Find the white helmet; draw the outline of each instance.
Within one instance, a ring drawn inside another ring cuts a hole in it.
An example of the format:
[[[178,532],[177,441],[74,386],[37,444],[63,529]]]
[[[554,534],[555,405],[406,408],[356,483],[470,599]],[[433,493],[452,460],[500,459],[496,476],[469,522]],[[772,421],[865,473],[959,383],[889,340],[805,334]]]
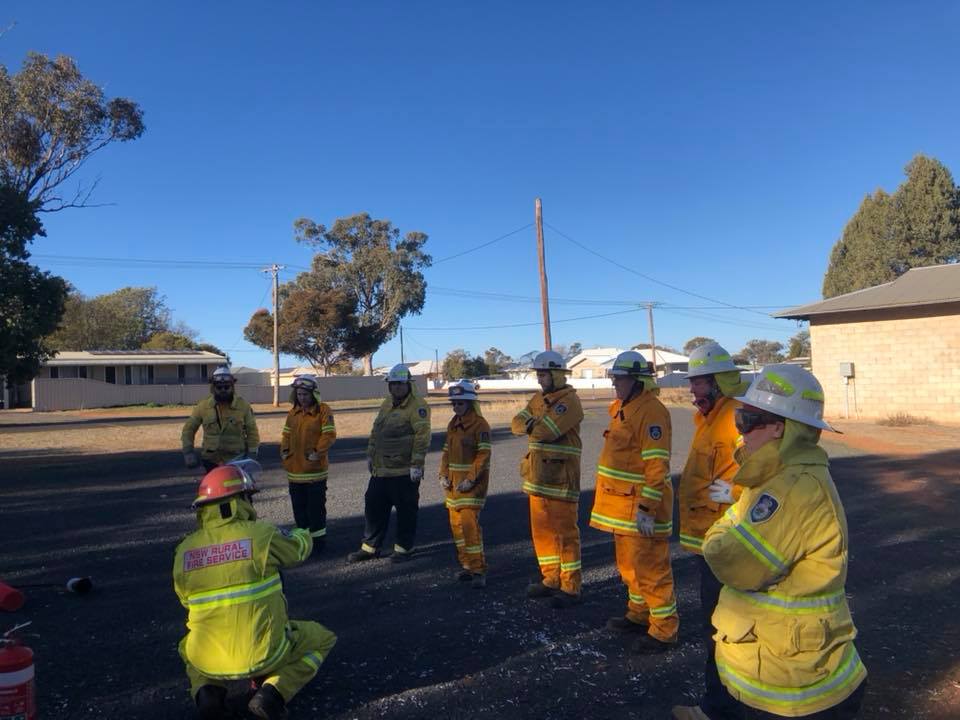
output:
[[[540,353],[534,358],[531,370],[556,370],[568,372],[564,358],[558,353],[552,350],[548,350]]]
[[[291,385],[294,389],[303,388],[312,391],[316,390],[318,386],[318,383],[316,375],[310,374],[304,374],[295,378]]]
[[[767,365],[755,378],[743,396],[735,398],[741,403],[762,409],[779,416],[821,429],[837,431],[823,420],[824,397],[822,386],[811,373],[796,365],[786,364]]]
[[[708,342],[696,348],[690,353],[687,378],[691,378],[738,370],[730,355],[722,346],[715,342]]]
[[[636,351],[630,350],[619,353],[616,358],[612,366],[608,372],[608,376],[653,376],[652,364],[645,359],[642,354]]]
[[[228,366],[219,366],[212,375],[210,381],[211,383],[222,382],[236,383],[236,378],[232,373]]]
[[[477,399],[477,385],[470,380],[462,379],[448,387],[448,396],[451,401],[456,400],[465,400],[472,401]]]
[[[409,368],[403,364],[396,364],[389,372],[386,377],[386,382],[411,382],[411,374]]]

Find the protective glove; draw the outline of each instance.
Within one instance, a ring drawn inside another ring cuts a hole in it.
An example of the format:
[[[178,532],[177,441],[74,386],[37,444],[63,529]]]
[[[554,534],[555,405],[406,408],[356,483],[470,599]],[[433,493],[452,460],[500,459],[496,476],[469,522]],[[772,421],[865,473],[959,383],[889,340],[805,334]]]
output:
[[[281,448],[280,453],[281,460],[285,460],[288,459],[291,454],[290,450],[288,449],[282,449]]]
[[[638,510],[637,517],[637,523],[640,533],[645,537],[654,537],[654,516],[642,510]]]
[[[191,452],[184,453],[184,460],[186,468],[194,468],[198,466],[199,460],[195,452],[191,451]]]
[[[717,478],[712,482],[708,488],[710,500],[717,503],[724,504],[731,504],[734,502],[733,493],[733,484],[725,480]]]
[[[536,423],[536,418],[529,418],[526,423],[525,430],[526,434],[530,434],[532,432],[534,424]]]
[[[417,483],[421,481],[423,477],[423,467],[410,467],[410,478],[411,482]]]
[[[450,490],[452,487],[452,482],[449,478],[444,476],[440,476],[440,483],[442,487],[446,490]]]
[[[464,479],[459,482],[457,486],[457,491],[463,493],[468,492],[473,489],[476,483],[472,480],[468,479]]]
[[[315,451],[312,451],[307,454],[307,460],[311,462],[317,462],[321,460],[321,454]]]

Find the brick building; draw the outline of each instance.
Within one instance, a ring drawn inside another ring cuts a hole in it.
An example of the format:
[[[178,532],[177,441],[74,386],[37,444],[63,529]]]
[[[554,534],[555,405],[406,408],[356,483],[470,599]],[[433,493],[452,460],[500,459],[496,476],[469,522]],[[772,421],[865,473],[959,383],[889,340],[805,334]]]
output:
[[[940,422],[960,423],[960,264],[913,268],[892,282],[779,312],[775,317],[809,321],[813,372],[824,387],[826,399],[825,413],[834,418],[853,417],[882,419],[902,412]]]

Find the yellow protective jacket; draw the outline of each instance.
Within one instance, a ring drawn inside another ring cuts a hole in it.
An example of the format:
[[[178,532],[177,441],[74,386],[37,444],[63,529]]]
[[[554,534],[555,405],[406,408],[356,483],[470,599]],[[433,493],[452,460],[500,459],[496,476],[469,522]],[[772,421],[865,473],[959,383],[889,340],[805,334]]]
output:
[[[784,717],[804,716],[833,707],[852,693],[867,675],[853,643],[856,633],[845,595],[848,551],[846,516],[831,478],[825,453],[817,444],[820,431],[788,419],[783,440],[769,442],[745,460],[735,480],[745,488],[740,498],[707,533],[702,550],[711,570],[724,585],[712,621],[716,631],[716,662],[721,680],[732,696],[752,707]]]
[[[245,399],[236,395],[228,406],[219,405],[211,394],[197,403],[188,419],[183,426],[181,436],[183,453],[193,452],[196,432],[202,425],[203,437],[201,459],[219,465],[245,453],[256,454],[260,441],[256,422],[251,406]]]
[[[282,462],[287,473],[288,483],[307,483],[328,479],[328,451],[335,441],[336,435],[333,413],[326,403],[318,402],[307,409],[297,404],[289,411],[281,436],[281,457],[285,457]],[[307,456],[312,453],[320,454],[320,460],[310,461]]]
[[[580,492],[580,460],[582,445],[579,430],[583,417],[582,407],[574,388],[566,386],[549,393],[537,393],[530,400],[525,408],[512,419],[511,430],[516,435],[527,434],[527,424],[532,418],[533,424],[529,433],[528,450],[520,465],[520,471],[523,481],[522,490],[530,495],[570,502],[578,502]]]
[[[483,507],[488,490],[491,450],[490,427],[486,420],[471,409],[463,418],[454,416],[448,424],[446,438],[441,457],[439,475],[449,479],[453,485],[445,493],[446,508],[459,509],[467,507],[479,509]],[[465,493],[457,491],[458,484],[464,479],[474,481],[475,485]]]
[[[740,403],[722,395],[706,417],[697,411],[694,416],[694,433],[687,461],[682,472],[679,486],[680,544],[687,550],[701,555],[704,535],[711,525],[720,518],[729,505],[717,503],[710,499],[708,487],[716,478],[732,482],[740,466],[733,455],[744,443],[734,424],[734,412]],[[733,490],[734,499],[738,499],[743,489],[735,484]]]
[[[396,477],[407,475],[412,466],[423,468],[431,437],[430,411],[425,401],[412,391],[395,407],[390,397],[385,399],[373,424],[366,454],[373,465],[373,475],[377,477]]]
[[[654,516],[656,536],[668,537],[672,532],[673,495],[669,472],[671,443],[671,422],[669,412],[653,392],[645,391],[623,404],[617,399],[609,406],[610,422],[604,433],[605,440],[598,462],[594,503],[589,525],[600,530],[625,535],[638,535],[637,514],[639,508]]]
[[[297,565],[310,556],[313,542],[308,530],[297,529],[287,534],[267,523],[257,521],[255,511],[250,503],[236,496],[230,500],[231,517],[222,519],[219,504],[203,506],[198,512],[199,529],[190,534],[177,546],[173,570],[174,587],[181,603],[188,611],[187,625],[188,633],[181,644],[181,651],[188,662],[206,677],[224,679],[241,679],[257,675],[273,666],[289,649],[287,609],[279,569]]]

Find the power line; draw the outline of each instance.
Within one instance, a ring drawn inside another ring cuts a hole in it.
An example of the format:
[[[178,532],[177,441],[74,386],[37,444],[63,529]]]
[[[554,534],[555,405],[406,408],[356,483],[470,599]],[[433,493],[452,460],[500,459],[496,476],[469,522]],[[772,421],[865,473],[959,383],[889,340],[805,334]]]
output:
[[[657,308],[670,313],[703,321],[704,320],[714,323],[718,323],[740,327],[760,330],[768,332],[779,332],[786,331],[786,328],[782,326],[777,327],[771,324],[767,325],[766,324],[720,318],[703,313],[692,312],[674,308],[664,307]]]
[[[450,331],[483,330],[513,328],[535,326],[540,326],[542,322],[530,322],[526,323],[521,323],[485,326],[473,326],[465,327],[461,326],[441,327],[412,327],[407,329],[419,331]],[[592,319],[601,318],[638,312],[645,308],[636,308],[632,309],[592,315],[550,321],[554,324],[573,322]]]
[[[741,306],[736,305],[690,291],[680,287],[659,280],[610,258],[575,240],[550,224],[545,223],[548,227],[562,237],[583,250],[625,271],[643,278],[649,281],[687,295],[728,307],[758,314],[765,315],[764,313]]]
[[[479,245],[440,259],[432,261],[433,266],[462,256],[479,250],[501,241],[532,227],[534,223],[527,223],[527,224],[506,234]]]

